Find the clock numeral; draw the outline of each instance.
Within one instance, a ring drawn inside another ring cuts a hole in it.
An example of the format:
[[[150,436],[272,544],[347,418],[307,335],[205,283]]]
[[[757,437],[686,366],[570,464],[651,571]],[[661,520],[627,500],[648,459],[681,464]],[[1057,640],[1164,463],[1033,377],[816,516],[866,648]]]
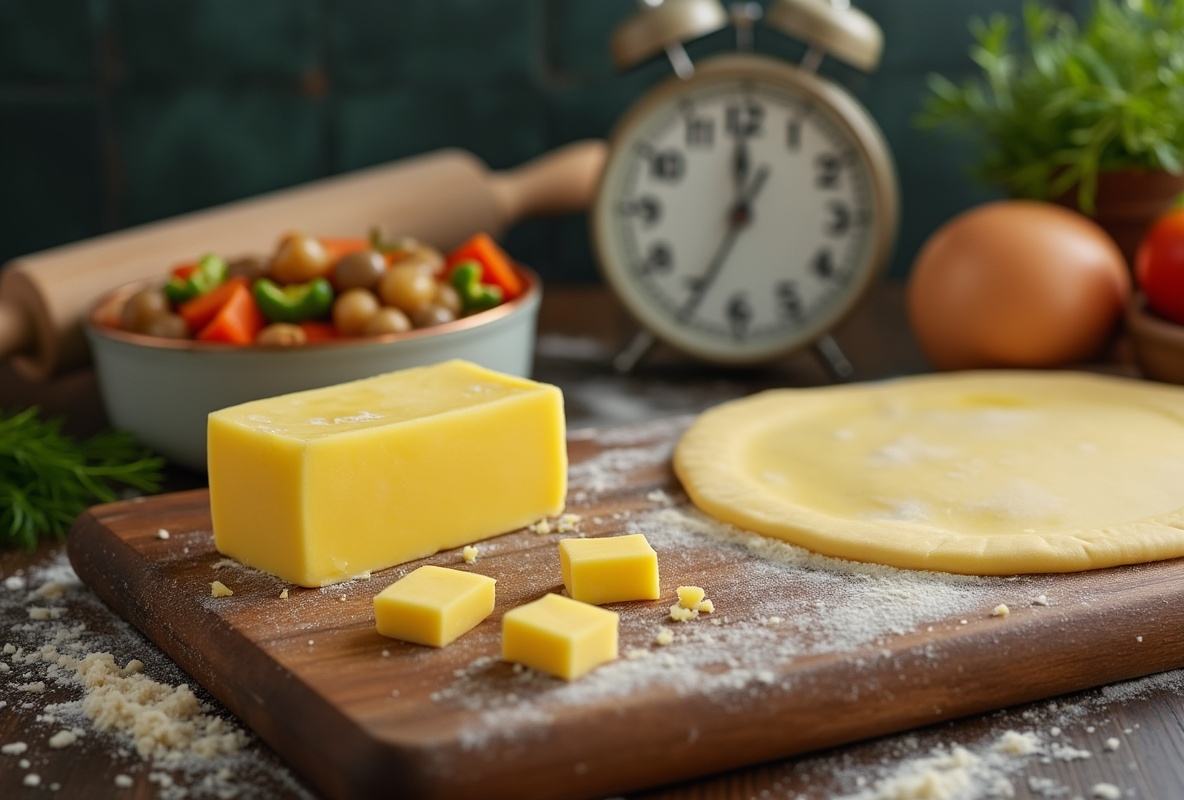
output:
[[[640,266],[639,270],[643,275],[656,274],[665,274],[670,272],[673,266],[673,255],[668,245],[662,242],[655,242],[650,248],[647,256]]]
[[[802,122],[797,119],[790,119],[787,124],[787,128],[786,143],[789,150],[793,152],[800,150],[802,133]]]
[[[650,160],[651,174],[655,179],[676,182],[681,179],[685,171],[685,157],[679,150],[668,149],[654,154]]]
[[[811,269],[816,276],[822,279],[829,279],[835,276],[835,267],[832,254],[830,250],[824,249],[818,252],[811,262]]]
[[[743,293],[738,293],[729,300],[726,307],[727,318],[734,337],[741,340],[747,335],[748,329],[753,317],[753,310],[749,301]]]
[[[802,312],[802,301],[795,281],[780,281],[775,288],[778,306],[783,315],[795,321],[801,320]]]
[[[623,201],[619,206],[619,210],[622,215],[639,217],[644,224],[652,226],[660,220],[662,213],[662,206],[657,198],[649,195],[635,199]]]
[[[688,116],[685,120],[685,139],[687,147],[694,147],[698,146],[709,147],[713,146],[714,134],[714,120],[707,117]]]
[[[740,104],[728,106],[726,113],[726,125],[728,133],[734,137],[748,137],[758,135],[762,126],[765,111],[764,107],[752,100]]]
[[[828,203],[827,207],[830,213],[830,219],[826,222],[825,231],[828,235],[835,236],[844,236],[849,229],[852,221],[850,211],[846,204],[836,200]]]
[[[826,153],[816,157],[815,162],[816,172],[815,184],[818,188],[827,189],[833,189],[838,188],[842,162],[836,154]]]

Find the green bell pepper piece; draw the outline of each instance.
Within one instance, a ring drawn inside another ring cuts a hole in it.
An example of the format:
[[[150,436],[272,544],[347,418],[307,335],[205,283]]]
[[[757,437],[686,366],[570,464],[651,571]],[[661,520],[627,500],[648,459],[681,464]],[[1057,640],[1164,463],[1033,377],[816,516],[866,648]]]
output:
[[[221,257],[214,254],[206,254],[199,261],[196,270],[187,278],[183,279],[173,275],[164,287],[167,298],[175,305],[179,305],[211,290],[224,283],[228,276],[228,263]]]
[[[479,282],[483,272],[480,264],[473,260],[467,260],[459,263],[454,267],[449,280],[460,296],[464,313],[473,313],[495,307],[502,302],[503,292],[500,286]]]
[[[280,286],[268,278],[261,278],[255,281],[252,292],[256,303],[265,317],[272,322],[296,323],[322,317],[328,314],[334,300],[334,291],[329,281],[322,277],[305,283]]]

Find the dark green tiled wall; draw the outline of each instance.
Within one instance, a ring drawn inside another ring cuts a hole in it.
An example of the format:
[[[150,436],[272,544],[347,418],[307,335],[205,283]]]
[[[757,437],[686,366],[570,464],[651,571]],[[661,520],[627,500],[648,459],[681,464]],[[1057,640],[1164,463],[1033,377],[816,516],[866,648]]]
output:
[[[656,61],[625,75],[615,73],[607,53],[612,28],[636,7],[635,0],[94,0],[0,0],[0,215],[0,259],[126,226],[446,146],[467,147],[496,168],[509,167],[575,138],[607,135],[615,119],[646,89],[669,76],[666,65]],[[990,196],[966,177],[967,149],[913,130],[927,72],[969,72],[967,17],[1020,8],[1020,0],[856,0],[885,28],[885,65],[871,77],[828,64],[826,74],[845,82],[879,120],[896,154],[904,199],[902,239],[892,271],[901,276],[923,238],[952,213]],[[550,281],[596,281],[582,217],[524,224],[510,234],[507,243],[517,256],[537,266]],[[797,59],[801,46],[761,29],[758,51]],[[691,45],[696,58],[729,48],[732,34],[723,32]],[[1061,0],[1061,5],[1081,11],[1088,0]]]

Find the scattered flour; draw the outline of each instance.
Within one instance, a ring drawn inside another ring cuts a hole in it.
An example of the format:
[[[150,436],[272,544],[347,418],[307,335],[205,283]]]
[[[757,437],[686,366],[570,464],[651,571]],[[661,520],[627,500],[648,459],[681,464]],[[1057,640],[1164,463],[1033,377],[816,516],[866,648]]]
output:
[[[1103,782],[1094,785],[1090,791],[1091,797],[1101,800],[1121,800],[1123,792],[1120,788],[1112,784]]]
[[[187,684],[185,675],[129,626],[113,616],[95,595],[81,585],[62,552],[48,564],[4,580],[0,592],[1,650],[10,670],[0,672],[0,695],[22,690],[21,714],[28,715],[23,741],[0,743],[0,758],[25,756],[17,766],[24,770],[36,763],[37,771],[24,774],[23,785],[54,791],[57,786],[52,769],[64,757],[50,754],[82,748],[102,748],[120,768],[114,786],[127,789],[147,780],[141,791],[158,794],[164,800],[252,800],[272,797],[278,788],[287,796],[312,800],[312,796],[275,756],[247,747],[254,737]],[[44,607],[56,613],[30,614],[31,609]],[[132,656],[142,652],[152,667]]]

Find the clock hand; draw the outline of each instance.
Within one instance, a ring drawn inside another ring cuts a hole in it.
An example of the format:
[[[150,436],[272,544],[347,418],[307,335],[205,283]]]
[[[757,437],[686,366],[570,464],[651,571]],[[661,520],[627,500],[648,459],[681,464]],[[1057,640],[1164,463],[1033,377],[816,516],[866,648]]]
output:
[[[723,239],[716,250],[703,275],[694,281],[690,295],[676,315],[679,320],[685,322],[693,315],[723,267],[738,236],[751,221],[751,205],[762,188],[769,174],[769,166],[762,166],[754,176],[746,191],[741,194],[729,212],[727,221],[728,228]]]
[[[732,170],[734,190],[734,195],[738,202],[743,195],[748,176],[750,162],[747,141],[743,134],[737,133],[736,137],[732,163]]]

